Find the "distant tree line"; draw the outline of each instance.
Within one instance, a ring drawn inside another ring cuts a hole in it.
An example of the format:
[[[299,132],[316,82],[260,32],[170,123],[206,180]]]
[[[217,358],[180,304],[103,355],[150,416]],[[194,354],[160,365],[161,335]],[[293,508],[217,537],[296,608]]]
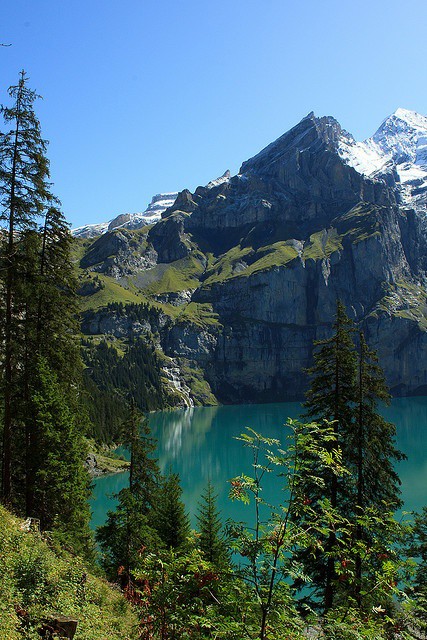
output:
[[[104,340],[95,346],[89,340],[83,340],[83,357],[85,365],[84,378],[87,392],[86,403],[93,430],[92,434],[95,439],[108,443],[118,440],[120,426],[127,414],[129,401],[132,400],[140,411],[149,411],[162,408],[166,401],[160,373],[161,367],[157,356],[153,347],[140,337],[129,341],[124,354],[120,355],[115,347]],[[136,317],[145,312],[138,309],[139,305],[133,305],[129,313],[134,313]]]

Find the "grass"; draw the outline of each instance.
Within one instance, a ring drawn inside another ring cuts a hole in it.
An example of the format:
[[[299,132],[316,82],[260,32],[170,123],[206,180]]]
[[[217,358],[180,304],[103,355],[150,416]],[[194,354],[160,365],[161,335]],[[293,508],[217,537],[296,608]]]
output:
[[[98,309],[105,306],[110,303],[114,302],[131,303],[142,303],[147,302],[147,299],[138,292],[133,291],[124,287],[112,278],[99,273],[93,275],[96,275],[102,283],[102,288],[95,293],[89,296],[81,296],[80,310],[85,311],[89,309]]]
[[[190,255],[172,263],[163,271],[159,272],[159,279],[148,285],[143,291],[148,295],[156,295],[166,293],[175,293],[186,290],[197,288],[200,284],[199,279],[205,269],[200,259],[200,254],[196,253],[195,255],[191,253]]]
[[[303,255],[303,259],[309,259],[318,260],[329,257],[333,253],[338,250],[342,250],[342,236],[339,235],[336,228],[331,228],[331,229],[319,231],[311,235],[308,243],[304,246]]]
[[[71,259],[73,263],[79,264],[80,261],[87,252],[92,244],[97,238],[86,239],[78,238],[74,238],[71,247]]]
[[[92,574],[81,559],[68,553],[52,542],[45,541],[39,531],[23,531],[23,522],[0,506],[0,627],[2,640],[40,640],[39,630],[43,620],[52,616],[63,615],[79,620],[74,640],[99,640],[105,638],[112,640],[137,640],[137,617],[120,592],[104,580]]]
[[[218,402],[212,391],[208,382],[204,378],[202,370],[198,368],[186,366],[182,366],[181,369],[184,380],[188,387],[190,388],[193,399],[196,406],[214,406],[218,405]]]
[[[360,203],[344,214],[333,221],[337,227],[339,232],[343,237],[347,236],[354,244],[380,234],[379,227],[379,216],[383,208],[379,206],[368,203]]]
[[[180,312],[176,319],[177,322],[190,322],[202,328],[217,326],[220,326],[218,314],[214,313],[212,305],[209,303],[204,303],[190,302]]]
[[[107,455],[103,455],[98,453],[99,454],[94,454],[96,459],[97,467],[102,473],[106,474],[123,472],[129,470],[130,462],[120,459],[116,457],[111,457]]]
[[[282,266],[287,264],[298,256],[298,252],[293,245],[292,240],[288,240],[275,243],[269,246],[260,247],[257,251],[250,247],[243,248],[239,245],[231,249],[216,260],[213,261],[206,273],[207,277],[204,281],[204,285],[210,285],[215,283],[219,283],[232,278],[248,277],[256,273],[270,269],[276,266]]]
[[[236,277],[246,277],[258,272],[265,271],[277,266],[283,266],[295,259],[299,255],[298,252],[292,244],[292,241],[284,241],[282,242],[277,242],[268,247],[263,247],[258,250],[256,254],[259,258],[254,262],[244,271],[236,275]]]
[[[222,282],[232,277],[234,269],[237,263],[244,262],[254,254],[254,250],[250,247],[241,248],[239,245],[234,247],[215,260],[210,254],[209,266],[206,272],[206,277],[203,284],[209,285],[218,282]]]
[[[408,319],[417,323],[421,331],[427,331],[427,293],[424,287],[418,284],[400,280],[390,287],[384,296],[377,304],[372,313],[376,318],[380,312],[384,312],[390,315]]]

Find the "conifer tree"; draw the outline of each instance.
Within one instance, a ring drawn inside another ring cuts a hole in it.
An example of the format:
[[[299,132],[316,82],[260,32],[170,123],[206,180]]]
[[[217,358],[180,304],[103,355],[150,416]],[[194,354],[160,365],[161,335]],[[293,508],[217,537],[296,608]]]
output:
[[[423,635],[420,633],[418,637],[425,638],[427,634],[427,507],[424,507],[420,513],[415,513],[412,535],[410,540],[410,544],[407,550],[408,555],[418,559],[413,586],[412,585],[411,593],[414,603],[413,616],[414,614],[415,624]]]
[[[332,422],[337,441],[342,450],[344,466],[348,457],[348,440],[353,428],[356,374],[356,355],[352,336],[355,330],[353,324],[346,314],[344,305],[337,300],[335,321],[333,325],[333,335],[327,339],[315,342],[314,365],[307,371],[311,378],[311,385],[306,397],[306,415],[310,418]],[[326,611],[332,607],[334,594],[333,583],[336,578],[333,550],[336,544],[336,534],[332,531],[325,542],[326,553],[312,563],[307,555],[307,563],[314,573],[313,577],[318,586],[318,591]],[[335,474],[326,472],[323,489],[318,486],[307,487],[310,501],[321,497],[329,498],[332,509],[335,509],[349,498],[348,476],[338,478]]]
[[[356,544],[364,541],[367,545],[374,532],[368,531],[362,526],[361,521],[366,509],[374,508],[380,516],[394,511],[401,506],[399,477],[395,470],[395,463],[406,457],[395,446],[394,438],[396,432],[395,425],[386,421],[379,412],[378,403],[390,404],[390,397],[376,353],[368,348],[363,332],[359,332],[359,344],[354,423],[354,430],[348,435],[349,441],[348,467],[352,470],[355,479],[354,498],[354,514],[358,519],[355,535]],[[362,553],[357,553],[355,559],[355,572],[354,593],[358,606],[362,605],[363,568]]]
[[[55,534],[61,541],[71,545],[78,554],[91,557],[92,551],[89,526],[90,514],[88,507],[88,500],[90,492],[88,475],[82,464],[86,452],[85,443],[76,416],[69,407],[67,397],[58,381],[56,374],[50,369],[45,359],[40,357],[32,388],[31,405],[34,418],[34,424],[38,434],[35,467],[35,475],[33,503],[34,511],[38,516],[42,530],[54,530]]]
[[[156,442],[150,437],[150,431],[147,419],[143,417],[132,402],[129,408],[128,416],[123,425],[123,443],[130,453],[129,485],[117,493],[118,505],[116,510],[108,513],[106,524],[98,528],[96,536],[103,552],[103,564],[109,576],[114,579],[119,571],[123,586],[129,585],[133,570],[137,566],[138,556],[142,549],[154,550],[160,547],[161,543],[155,529],[152,513],[157,499],[160,474],[157,463],[153,456]]]
[[[362,594],[376,592],[374,587],[383,563],[377,561],[379,557],[390,557],[391,540],[399,536],[399,527],[392,519],[392,512],[401,505],[398,476],[393,465],[404,457],[394,444],[395,427],[380,416],[378,403],[390,401],[382,370],[378,365],[376,354],[369,349],[362,332],[359,337],[358,353],[353,338],[355,330],[353,324],[348,318],[342,303],[338,302],[333,336],[315,344],[318,348],[314,356],[314,365],[309,371],[312,377],[311,387],[307,394],[306,407],[310,416],[319,419],[331,420],[342,455],[342,462],[348,473],[336,479],[326,472],[320,484],[306,484],[307,499],[314,504],[321,499],[328,499],[332,509],[348,523],[342,530],[333,531],[321,543],[321,550],[314,554],[302,551],[298,554],[315,586],[314,592],[326,613],[339,601],[363,608]]]
[[[217,496],[214,492],[214,488],[209,480],[205,489],[201,496],[202,500],[199,504],[199,509],[196,518],[199,536],[198,541],[198,545],[207,561],[218,567],[224,566],[228,561],[228,556],[227,547],[222,534],[222,523],[216,505]]]
[[[89,537],[88,478],[83,466],[85,452],[82,442],[86,414],[81,410],[80,394],[82,369],[78,341],[78,325],[74,276],[70,253],[71,239],[68,226],[58,206],[60,202],[52,195],[49,180],[49,162],[45,154],[48,143],[41,138],[39,122],[34,113],[34,102],[39,96],[28,88],[26,75],[22,71],[18,85],[8,90],[14,104],[9,108],[2,107],[3,118],[12,128],[0,138],[0,176],[1,222],[4,228],[2,245],[0,278],[5,295],[4,313],[1,324],[5,329],[2,337],[4,373],[2,381],[3,397],[2,500],[21,514],[41,519],[42,528],[70,529],[70,541],[81,546]],[[59,462],[59,440],[67,445]],[[48,459],[52,460],[51,471],[45,466]],[[67,421],[70,429],[64,433]]]
[[[50,191],[49,176],[49,163],[46,157],[46,143],[41,136],[39,122],[35,115],[33,107],[35,101],[39,96],[27,87],[27,75],[22,71],[17,85],[8,90],[13,103],[11,107],[1,107],[1,113],[5,122],[11,128],[5,133],[0,133],[0,222],[4,229],[4,237],[1,269],[5,302],[4,307],[4,333],[2,337],[4,374],[2,382],[4,399],[2,459],[2,499],[5,504],[10,504],[12,500],[12,441],[14,430],[19,428],[17,416],[15,410],[19,403],[14,401],[17,393],[19,370],[19,363],[22,358],[22,302],[19,298],[19,282],[22,277],[19,247],[27,231],[35,228],[39,216],[43,215],[44,208],[55,201]]]
[[[180,486],[179,475],[170,471],[162,478],[155,511],[155,525],[160,538],[167,549],[181,550],[185,548],[190,529],[189,518],[185,511],[185,507],[181,499],[182,490]]]

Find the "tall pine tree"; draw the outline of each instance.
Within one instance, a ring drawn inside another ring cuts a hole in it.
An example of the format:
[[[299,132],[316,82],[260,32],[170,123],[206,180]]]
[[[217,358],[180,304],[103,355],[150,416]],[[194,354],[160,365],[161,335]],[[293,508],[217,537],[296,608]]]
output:
[[[353,409],[355,394],[356,370],[356,357],[352,336],[354,332],[354,325],[348,317],[343,304],[337,300],[335,320],[333,326],[333,335],[328,339],[315,342],[314,365],[307,371],[311,378],[311,384],[305,405],[307,416],[316,420],[324,420],[332,422],[337,440],[343,451],[344,466],[346,459],[348,436],[352,431]],[[307,557],[306,562],[314,573],[313,577],[318,587],[318,594],[326,611],[332,607],[334,591],[333,584],[336,578],[333,550],[337,542],[335,532],[330,532],[325,543],[326,554],[319,556],[313,564]],[[321,496],[319,496],[319,486],[306,487],[312,501],[315,497],[327,497],[330,501],[332,508],[336,509],[343,499],[349,499],[348,475],[339,479],[334,473],[326,473]]]
[[[198,546],[201,550],[208,561],[219,568],[224,567],[229,561],[227,548],[222,531],[222,524],[216,504],[217,497],[215,493],[212,484],[209,479],[207,486],[202,494],[196,519],[199,536],[198,539]]]
[[[9,108],[2,107],[3,117],[10,130],[0,136],[0,173],[1,219],[3,228],[1,284],[5,295],[2,352],[5,373],[2,379],[3,401],[2,500],[23,515],[39,518],[43,527],[70,531],[69,540],[81,547],[89,537],[88,477],[83,468],[84,454],[83,433],[86,426],[80,398],[82,368],[78,342],[78,325],[74,275],[70,252],[72,240],[58,201],[52,194],[49,179],[49,162],[45,154],[48,143],[41,138],[39,122],[34,113],[34,103],[38,96],[28,88],[26,75],[22,71],[18,85],[8,90],[14,104]],[[58,444],[59,439],[66,444],[59,463]],[[48,459],[52,461],[52,471],[45,466]],[[69,426],[67,434],[64,427],[68,420]],[[43,480],[49,476],[48,486]],[[63,482],[66,475],[70,483]]]
[[[103,553],[103,564],[109,576],[114,579],[119,572],[121,584],[126,587],[131,582],[133,569],[137,566],[138,556],[142,549],[154,550],[162,546],[156,531],[153,512],[158,496],[160,473],[157,462],[153,456],[156,444],[151,437],[147,419],[143,417],[132,402],[122,430],[123,443],[130,453],[129,485],[117,493],[118,504],[115,510],[108,513],[106,524],[98,528],[96,536]]]
[[[190,525],[188,516],[185,510],[185,506],[181,499],[182,489],[180,485],[179,475],[170,470],[162,479],[155,512],[155,525],[158,533],[163,543],[166,548],[181,551],[185,549],[187,545],[187,541],[190,531]]]
[[[19,296],[20,282],[22,282],[22,268],[20,246],[27,231],[34,229],[46,206],[56,202],[50,191],[49,176],[49,163],[46,157],[46,143],[41,136],[39,122],[35,115],[33,106],[38,95],[27,87],[27,75],[22,70],[18,84],[8,90],[13,103],[11,107],[1,107],[1,113],[5,122],[11,128],[6,132],[0,134],[0,221],[4,229],[4,238],[1,271],[3,275],[4,305],[4,333],[2,337],[4,374],[2,382],[4,401],[2,456],[2,499],[5,504],[11,504],[13,498],[12,475],[12,455],[14,431],[20,429],[16,409],[19,404],[19,387],[20,365],[22,361],[22,320],[25,304]]]
[[[382,564],[378,560],[387,546],[392,547],[391,540],[397,534],[390,514],[401,505],[399,494],[399,479],[394,467],[395,462],[404,458],[394,444],[395,427],[384,419],[379,412],[379,402],[389,402],[389,396],[382,371],[378,364],[376,354],[368,348],[364,337],[361,333],[357,350],[354,341],[355,327],[347,316],[343,304],[337,301],[336,317],[333,327],[333,334],[329,339],[315,343],[314,364],[309,373],[312,379],[306,402],[307,414],[315,419],[332,421],[337,441],[342,453],[342,461],[347,473],[335,480],[332,474],[325,473],[321,483],[311,484],[307,480],[305,488],[307,499],[315,505],[320,499],[328,499],[331,507],[342,520],[343,527],[330,533],[325,540],[320,540],[320,546],[316,554],[301,551],[298,555],[314,585],[315,604],[320,604],[327,613],[338,601],[364,608],[362,594],[375,592],[375,581]],[[375,547],[376,555],[371,552]]]
[[[354,515],[358,522],[355,531],[355,546],[360,548],[355,557],[355,577],[353,593],[358,606],[362,606],[363,572],[372,572],[373,567],[363,561],[365,546],[369,545],[375,532],[361,525],[366,509],[374,509],[379,517],[384,516],[402,506],[399,477],[395,470],[395,463],[406,457],[396,448],[394,439],[396,431],[394,424],[387,422],[379,412],[378,403],[390,404],[390,397],[376,353],[368,348],[363,332],[359,332],[359,339],[356,390],[354,413],[354,428],[349,435],[348,466],[355,480],[354,495]]]

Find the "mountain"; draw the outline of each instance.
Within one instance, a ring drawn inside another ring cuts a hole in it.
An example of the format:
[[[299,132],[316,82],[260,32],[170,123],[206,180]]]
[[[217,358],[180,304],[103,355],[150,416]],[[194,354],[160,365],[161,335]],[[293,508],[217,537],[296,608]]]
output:
[[[136,229],[155,222],[160,219],[162,213],[173,204],[178,194],[177,192],[173,192],[154,195],[146,210],[141,213],[134,213],[120,214],[111,221],[95,224],[90,224],[73,229],[71,232],[73,236],[83,238],[90,238],[95,237],[119,227],[132,229]]]
[[[358,143],[349,135],[344,137],[339,145],[338,150],[343,159],[361,173],[367,176],[379,179],[391,176],[400,187],[400,192],[403,202],[425,212],[427,197],[427,118],[414,112],[399,108],[396,112],[387,118],[373,136],[362,143]]]
[[[400,109],[384,121],[373,137],[360,144],[331,117],[316,117],[313,113],[242,165],[237,176],[226,175],[193,192],[182,190],[156,223],[137,231],[120,228],[107,232],[81,249],[80,272],[85,289],[83,331],[95,340],[106,334],[119,342],[137,334],[153,342],[163,359],[166,376],[186,404],[196,401],[249,402],[301,398],[307,383],[304,369],[311,364],[313,341],[329,335],[337,298],[342,299],[351,317],[364,330],[371,346],[377,349],[394,395],[427,393],[427,306],[426,117]],[[151,315],[146,322],[132,323],[125,308],[110,310],[105,304],[112,299],[127,303],[146,303]]]

